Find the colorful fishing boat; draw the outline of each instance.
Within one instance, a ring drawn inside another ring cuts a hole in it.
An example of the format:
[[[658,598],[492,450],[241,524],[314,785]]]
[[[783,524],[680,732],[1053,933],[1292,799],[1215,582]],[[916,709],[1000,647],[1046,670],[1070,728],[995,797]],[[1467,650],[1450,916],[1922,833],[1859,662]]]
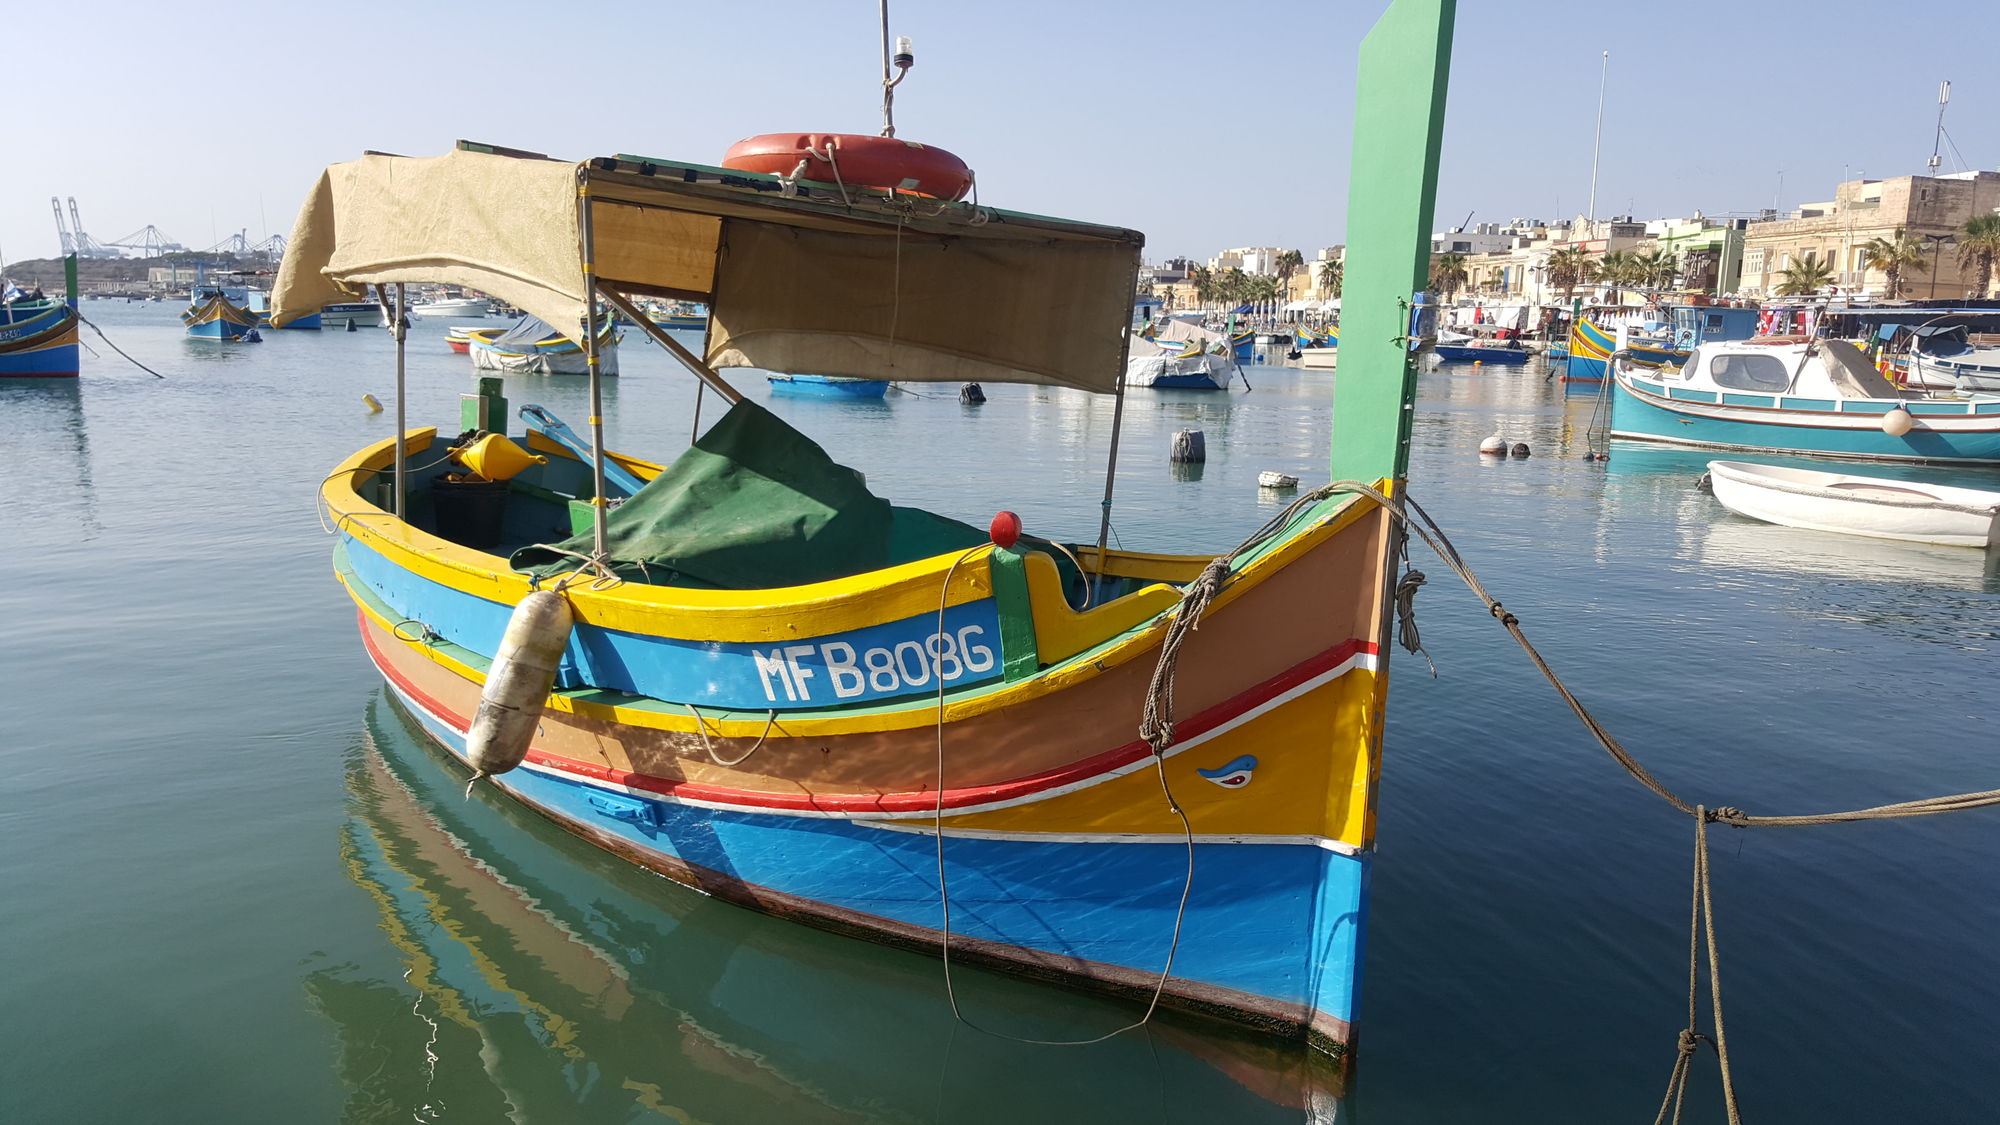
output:
[[[730,386],[717,369],[806,370],[873,380],[1019,382],[1119,396],[1138,233],[944,200],[913,211],[893,192],[621,155],[568,164],[469,146],[434,160],[372,155],[327,169],[302,213],[279,281],[277,321],[378,284],[429,281],[475,286],[574,333],[598,359],[598,301],[627,315],[730,407],[670,466],[608,452],[594,410],[584,457],[531,425],[491,470],[507,408],[489,380],[447,429],[490,431],[468,445],[427,426],[398,433],[358,451],[325,481],[338,535],[334,567],[355,603],[364,647],[415,722],[498,787],[590,842],[719,898],[823,927],[989,966],[1161,1002],[1345,1054],[1352,1042],[1383,719],[1395,536],[1387,509],[1354,491],[1314,490],[1224,559],[1108,550],[1109,503],[1094,544],[1032,538],[1004,511],[988,529],[872,496],[858,474]],[[1349,332],[1333,429],[1333,476],[1400,492],[1414,382],[1407,305],[1425,273],[1452,14],[1451,0],[1396,0],[1362,46],[1346,273]],[[689,294],[713,309],[698,356],[635,311],[635,294]],[[492,224],[442,229],[428,219],[443,200]],[[498,542],[486,548],[451,541],[473,521]],[[497,489],[459,478],[478,462]]]
[[[198,286],[191,296],[191,305],[179,316],[190,338],[228,342],[258,342],[261,338],[255,331],[262,318],[258,313],[251,311],[232,301],[218,288]]]
[[[588,358],[582,345],[533,316],[525,316],[511,327],[503,329],[467,328],[464,333],[474,369],[511,373],[576,375],[587,374]],[[600,374],[617,375],[617,344],[620,337],[608,322],[600,328]]]
[[[13,298],[0,303],[0,377],[78,377],[80,367],[79,316],[77,309],[76,257],[72,254],[65,259],[66,295],[60,299],[30,299],[16,295],[10,286],[0,280],[0,288]]]
[[[773,396],[848,399],[879,399],[885,396],[889,386],[889,381],[817,375],[772,374],[767,377]]]
[[[462,354],[468,354],[471,346],[470,333],[479,330],[477,326],[454,325],[448,328],[445,339],[448,349],[455,353]]]
[[[1572,325],[1568,340],[1566,367],[1561,377],[1564,382],[1601,382],[1605,379],[1608,359],[1619,347],[1613,335],[1587,320],[1579,318]],[[1686,359],[1687,352],[1658,344],[1630,341],[1626,347],[1634,364],[1649,369],[1677,365]]]
[[[1614,371],[1612,436],[1709,448],[1788,451],[1867,460],[2000,462],[2000,395],[1934,396],[1891,385],[1852,342],[1779,337],[1703,343],[1679,367],[1650,369],[1620,360]]]

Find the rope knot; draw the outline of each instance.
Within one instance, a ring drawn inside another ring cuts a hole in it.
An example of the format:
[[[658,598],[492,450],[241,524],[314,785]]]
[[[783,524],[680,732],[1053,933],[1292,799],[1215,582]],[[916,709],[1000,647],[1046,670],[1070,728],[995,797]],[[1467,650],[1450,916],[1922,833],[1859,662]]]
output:
[[[1740,827],[1749,826],[1749,816],[1739,808],[1727,806],[1721,806],[1705,811],[1703,818],[1707,823],[1722,823]]]
[[[1683,1028],[1679,1034],[1677,1046],[1680,1056],[1692,1056],[1697,1053],[1700,1042],[1708,1037],[1691,1028]]]
[[[1506,611],[1500,602],[1495,601],[1489,604],[1489,613],[1504,625],[1510,627],[1518,623],[1518,618],[1510,612]]]

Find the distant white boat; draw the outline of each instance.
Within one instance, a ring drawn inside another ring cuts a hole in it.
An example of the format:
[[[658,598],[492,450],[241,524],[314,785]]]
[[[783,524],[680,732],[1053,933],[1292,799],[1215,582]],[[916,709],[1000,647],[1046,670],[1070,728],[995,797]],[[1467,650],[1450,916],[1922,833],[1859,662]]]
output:
[[[323,306],[322,311],[322,328],[345,329],[351,324],[361,328],[387,327],[387,318],[381,307],[373,302],[351,302]]]
[[[1866,475],[1834,473],[1731,461],[1708,462],[1710,486],[1717,501],[1736,514],[1780,525],[1878,538],[1981,548],[2000,542],[2000,493]]]
[[[410,307],[410,312],[421,317],[444,317],[464,319],[480,319],[492,315],[493,310],[490,302],[483,298],[450,298],[415,304]]]

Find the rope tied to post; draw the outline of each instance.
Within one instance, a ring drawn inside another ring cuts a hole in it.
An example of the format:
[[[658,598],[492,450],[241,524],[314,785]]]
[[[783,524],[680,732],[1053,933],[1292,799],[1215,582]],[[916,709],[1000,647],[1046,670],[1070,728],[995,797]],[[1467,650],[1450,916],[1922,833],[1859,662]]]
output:
[[[1182,601],[1167,631],[1144,705],[1139,734],[1153,747],[1156,764],[1164,770],[1164,750],[1173,744],[1172,708],[1177,667],[1187,638],[1233,571],[1234,560],[1275,536],[1305,510],[1344,492],[1371,499],[1406,533],[1414,531],[1484,604],[1490,616],[1500,623],[1603,750],[1637,781],[1696,824],[1689,931],[1690,973],[1688,1024],[1677,1036],[1676,1059],[1656,1125],[1679,1121],[1688,1077],[1701,1041],[1715,1047],[1729,1124],[1740,1125],[1741,1117],[1727,1051],[1707,836],[1710,823],[1737,827],[1789,827],[1925,816],[2000,805],[2000,789],[1939,796],[1836,812],[1786,815],[1752,815],[1735,806],[1691,804],[1652,775],[1578,698],[1527,637],[1518,617],[1490,594],[1440,526],[1407,492],[1393,497],[1365,482],[1341,479],[1305,493],[1230,553],[1214,560],[1183,590]],[[1404,647],[1421,652],[1407,607],[1426,580],[1420,572],[1408,569],[1393,591]],[[1714,1036],[1699,1031],[1700,972],[1705,952]]]

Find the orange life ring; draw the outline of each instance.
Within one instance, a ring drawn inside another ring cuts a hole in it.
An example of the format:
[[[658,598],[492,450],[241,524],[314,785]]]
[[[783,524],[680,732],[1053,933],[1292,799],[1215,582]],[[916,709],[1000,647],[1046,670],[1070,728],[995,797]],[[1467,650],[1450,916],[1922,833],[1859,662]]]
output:
[[[972,187],[973,172],[962,160],[945,150],[898,138],[845,134],[765,134],[744,139],[731,146],[720,163],[723,168],[781,176],[798,174],[810,180],[910,193],[947,200],[961,200]]]

